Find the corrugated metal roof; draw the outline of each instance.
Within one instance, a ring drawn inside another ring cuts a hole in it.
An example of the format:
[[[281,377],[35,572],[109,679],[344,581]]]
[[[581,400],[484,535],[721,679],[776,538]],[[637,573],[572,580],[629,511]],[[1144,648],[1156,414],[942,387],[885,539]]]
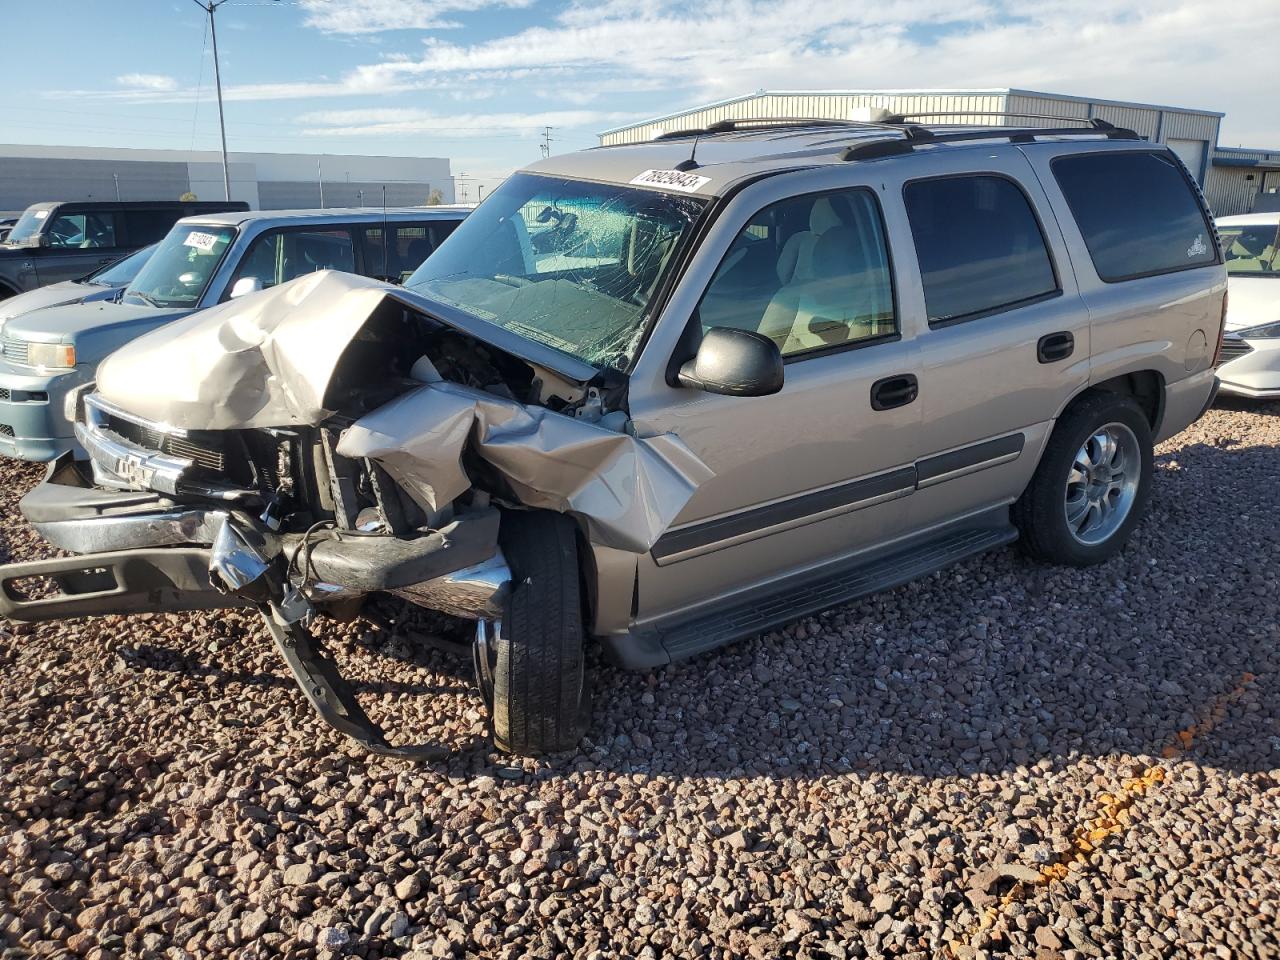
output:
[[[1224,113],[1194,108],[1086,97],[1014,88],[935,89],[918,88],[910,89],[760,90],[752,93],[699,105],[669,114],[645,119],[608,129],[598,135],[605,137],[648,125],[671,124],[680,118],[768,97],[989,97],[1021,97],[1111,108],[1158,111],[1222,118]]]

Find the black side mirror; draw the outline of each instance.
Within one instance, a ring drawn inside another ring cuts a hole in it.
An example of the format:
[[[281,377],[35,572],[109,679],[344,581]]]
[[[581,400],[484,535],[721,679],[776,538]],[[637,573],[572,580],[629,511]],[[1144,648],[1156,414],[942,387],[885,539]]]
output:
[[[680,367],[677,379],[684,386],[713,393],[735,396],[764,396],[780,392],[784,381],[784,365],[779,348],[773,340],[757,332],[731,328],[717,327],[706,331],[695,356]]]

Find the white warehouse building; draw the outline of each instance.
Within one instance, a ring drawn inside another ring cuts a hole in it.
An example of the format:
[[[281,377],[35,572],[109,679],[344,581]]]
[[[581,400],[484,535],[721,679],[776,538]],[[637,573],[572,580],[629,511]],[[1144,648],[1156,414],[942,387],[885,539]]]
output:
[[[1217,142],[1223,113],[1198,109],[1088,98],[1010,88],[958,90],[833,90],[761,91],[610,129],[599,136],[602,145],[640,142],[670,131],[702,128],[721,120],[787,117],[870,120],[881,110],[912,116],[922,122],[1008,124],[1024,126],[1059,126],[1064,120],[1097,118],[1130,129],[1149,140],[1166,144],[1176,152],[1200,184],[1217,216],[1249,212],[1259,193],[1280,193],[1280,150],[1257,150],[1220,147]]]
[[[176,200],[189,191],[202,200],[225,199],[221,153],[207,151],[0,144],[0,211],[21,211],[32,203],[47,200]],[[382,206],[384,187],[387,206],[424,205],[433,190],[439,190],[444,204],[453,202],[453,180],[448,158],[231,152],[228,167],[232,200],[245,200],[252,209]]]

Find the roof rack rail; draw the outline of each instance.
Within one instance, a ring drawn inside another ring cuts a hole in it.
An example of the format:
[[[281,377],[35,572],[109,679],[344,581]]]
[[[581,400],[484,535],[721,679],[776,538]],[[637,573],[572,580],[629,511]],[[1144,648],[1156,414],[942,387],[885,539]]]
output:
[[[958,117],[994,117],[1024,119],[1039,119],[1063,122],[1075,122],[1091,126],[1097,129],[1116,129],[1109,122],[1100,118],[1089,118],[1040,114],[993,111],[946,111],[942,112],[926,111],[891,113],[884,117],[881,122],[888,124],[898,124],[923,118]]]
[[[797,117],[758,117],[734,118],[717,121],[700,128],[690,128],[664,132],[655,136],[652,140],[657,141],[728,132],[750,127],[756,128],[813,126],[818,127],[865,127],[898,130],[902,130],[902,124],[852,119]]]
[[[841,153],[840,160],[868,160],[909,153],[922,144],[965,141],[981,139],[1007,139],[1012,143],[1030,143],[1041,137],[1101,136],[1113,140],[1143,140],[1134,130],[1116,127],[1099,119],[1085,128],[1075,127],[978,127],[968,130],[936,132],[920,126],[889,127],[902,130],[905,136],[901,139],[877,140],[848,147]]]

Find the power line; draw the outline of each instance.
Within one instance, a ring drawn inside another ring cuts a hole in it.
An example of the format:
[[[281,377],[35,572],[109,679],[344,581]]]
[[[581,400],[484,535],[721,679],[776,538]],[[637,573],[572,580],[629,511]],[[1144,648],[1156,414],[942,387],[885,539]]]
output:
[[[202,32],[202,50],[200,56],[195,102],[192,119],[192,124],[190,150],[194,152],[201,92],[202,92],[204,58],[207,48],[208,33],[206,28]]]

